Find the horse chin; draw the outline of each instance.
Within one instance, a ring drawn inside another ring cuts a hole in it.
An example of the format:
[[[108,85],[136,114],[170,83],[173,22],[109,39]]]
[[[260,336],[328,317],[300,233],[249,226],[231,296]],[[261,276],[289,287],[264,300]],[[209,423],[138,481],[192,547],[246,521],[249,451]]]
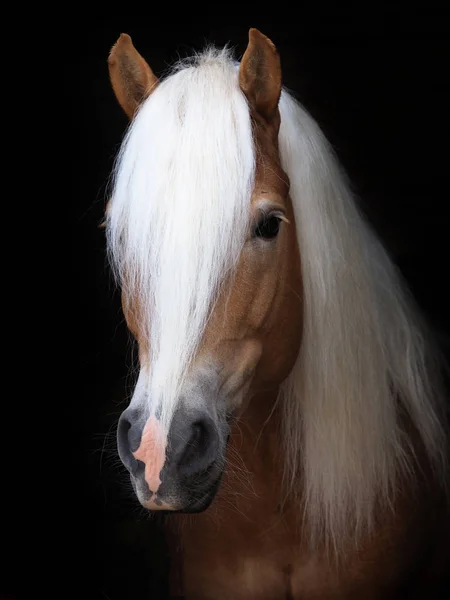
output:
[[[167,514],[197,514],[206,511],[212,503],[216,496],[221,484],[224,472],[224,468],[218,466],[222,461],[215,463],[215,470],[218,470],[218,473],[213,481],[207,487],[200,496],[198,494],[194,497],[186,502],[181,507],[171,511],[163,511]],[[226,443],[227,445],[230,438],[229,430],[226,437]]]
[[[191,502],[184,508],[177,511],[178,513],[193,514],[200,513],[206,511],[212,503],[215,498],[221,483],[223,472],[223,470],[217,478],[202,497]]]
[[[214,500],[219,489],[222,479],[223,473],[222,471],[215,481],[211,484],[203,495],[199,498],[197,497],[189,501],[182,506],[173,510],[161,510],[157,512],[162,515],[185,514],[198,514],[206,511]]]

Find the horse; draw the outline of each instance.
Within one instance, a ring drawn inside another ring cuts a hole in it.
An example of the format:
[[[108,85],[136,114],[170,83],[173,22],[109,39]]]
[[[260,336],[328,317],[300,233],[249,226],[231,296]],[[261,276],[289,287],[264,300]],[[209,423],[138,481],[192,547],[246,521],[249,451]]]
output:
[[[177,62],[159,79],[135,48],[129,34],[121,34],[107,56],[111,88],[130,121],[111,172],[111,193],[105,208],[106,247],[111,269],[121,292],[123,312],[128,329],[137,341],[139,370],[131,400],[117,422],[117,450],[130,475],[135,497],[149,513],[163,515],[171,557],[171,597],[200,600],[361,599],[432,597],[445,573],[448,529],[448,420],[440,361],[429,327],[393,259],[361,210],[344,170],[319,126],[290,91],[283,86],[279,53],[271,40],[252,27],[242,59],[237,61],[229,47],[206,46],[202,51]]]

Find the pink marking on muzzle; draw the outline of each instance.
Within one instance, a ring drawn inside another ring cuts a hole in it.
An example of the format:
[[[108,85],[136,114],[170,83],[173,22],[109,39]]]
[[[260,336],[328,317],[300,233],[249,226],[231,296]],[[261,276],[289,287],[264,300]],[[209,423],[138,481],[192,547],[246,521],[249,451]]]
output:
[[[142,461],[145,465],[145,479],[151,491],[155,494],[161,484],[160,474],[164,465],[167,441],[166,436],[158,420],[152,415],[148,420],[143,431],[140,446],[133,454],[136,459]]]

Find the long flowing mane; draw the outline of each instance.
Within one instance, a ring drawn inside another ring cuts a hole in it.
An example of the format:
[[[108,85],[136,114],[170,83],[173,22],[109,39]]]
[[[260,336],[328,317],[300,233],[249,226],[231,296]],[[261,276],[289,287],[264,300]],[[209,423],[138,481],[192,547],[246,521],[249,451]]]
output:
[[[319,127],[288,91],[283,90],[280,102],[281,124],[279,143],[282,164],[290,179],[304,286],[304,328],[301,348],[296,365],[281,390],[286,487],[290,494],[300,490],[299,498],[314,537],[323,535],[336,542],[352,527],[359,532],[370,526],[378,502],[389,505],[399,480],[413,471],[414,452],[401,421],[404,414],[411,421],[434,468],[443,476],[445,439],[440,401],[427,334],[396,268],[359,211],[336,160]],[[255,167],[255,153],[248,105],[239,88],[236,65],[229,52],[210,49],[173,69],[141,107],[125,139],[115,168],[114,187],[107,223],[109,255],[121,283],[127,287],[130,296],[141,298],[152,363],[149,393],[168,424],[181,383],[200,340],[218,289],[237,261],[247,233],[249,204]]]
[[[281,125],[279,140],[282,163],[290,179],[304,283],[304,326],[301,350],[295,367],[283,386],[284,432],[288,489],[294,490],[296,476],[301,473],[305,488],[302,493],[313,538],[327,537],[335,544],[349,531],[361,532],[371,526],[376,505],[389,506],[398,486],[413,470],[414,451],[402,425],[402,414],[411,421],[438,476],[443,478],[446,467],[446,436],[443,424],[443,392],[440,386],[436,356],[427,331],[400,274],[359,210],[330,147],[316,123],[292,96],[284,92],[280,101]]]

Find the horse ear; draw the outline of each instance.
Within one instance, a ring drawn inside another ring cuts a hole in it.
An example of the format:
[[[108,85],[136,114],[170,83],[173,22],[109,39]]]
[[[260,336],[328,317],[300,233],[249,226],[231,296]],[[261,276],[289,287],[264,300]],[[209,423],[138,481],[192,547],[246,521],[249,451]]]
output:
[[[98,227],[101,229],[105,229],[106,227],[107,218],[110,207],[111,200],[110,198],[107,202],[105,207],[103,220],[99,223]]]
[[[108,59],[108,64],[110,79],[114,92],[119,103],[129,118],[131,119],[142,102],[153,90],[159,81],[143,57],[137,51],[133,45],[131,38],[128,34],[121,34],[119,38],[111,50]]]
[[[279,55],[272,41],[255,28],[250,28],[249,33],[249,43],[240,64],[239,77],[239,85],[253,109],[268,121],[273,117],[277,109],[281,91],[281,67]]]

